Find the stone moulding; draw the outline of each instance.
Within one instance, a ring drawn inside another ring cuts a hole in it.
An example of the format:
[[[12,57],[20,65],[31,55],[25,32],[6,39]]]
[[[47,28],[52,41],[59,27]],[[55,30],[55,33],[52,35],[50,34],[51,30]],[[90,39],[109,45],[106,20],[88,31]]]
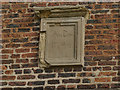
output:
[[[41,28],[40,33],[39,49],[39,50],[40,67],[45,67],[64,65],[83,65],[84,60],[83,62],[84,57],[83,53],[79,52],[78,53],[76,49],[76,51],[78,54],[81,53],[82,57],[80,57],[80,63],[78,59],[77,63],[76,61],[73,63],[67,64],[69,63],[64,63],[60,64],[60,62],[56,64],[52,64],[55,62],[50,63],[47,61],[46,60],[45,56],[46,50],[45,52],[47,40],[46,35],[47,35],[46,33],[48,32],[47,27],[50,27],[48,23],[47,25],[47,22],[54,23],[57,23],[62,24],[63,22],[68,23],[68,25],[69,27],[69,24],[74,23],[80,22],[79,23],[80,25],[77,25],[75,28],[81,27],[81,30],[80,28],[77,30],[81,32],[81,36],[80,36],[82,41],[80,42],[82,42],[81,46],[82,46],[83,49],[84,48],[84,44],[83,46],[84,40],[84,27],[85,23],[84,21],[89,18],[89,13],[87,9],[83,6],[78,5],[76,6],[60,6],[44,7],[34,7],[35,14],[38,18],[39,19],[41,20],[40,27]],[[84,51],[85,50],[81,49],[80,51]],[[81,24],[83,26],[80,26]],[[75,19],[76,21],[73,20]],[[52,21],[53,18],[53,22]],[[56,25],[58,24],[54,24]],[[46,21],[47,20],[49,21]]]
[[[76,6],[61,6],[47,7],[35,7],[33,8],[37,17],[40,18],[58,18],[61,17],[59,18],[66,17],[81,17],[88,18],[89,17],[89,13],[87,9],[83,6],[78,5]]]

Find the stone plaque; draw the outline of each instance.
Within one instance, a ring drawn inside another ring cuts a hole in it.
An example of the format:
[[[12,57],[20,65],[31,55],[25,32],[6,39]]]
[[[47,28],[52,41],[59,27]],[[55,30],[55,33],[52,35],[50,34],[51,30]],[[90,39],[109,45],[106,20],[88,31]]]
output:
[[[84,18],[80,17],[72,18],[44,18],[41,20],[41,24],[40,41],[40,58],[42,63],[46,63],[46,64],[54,66],[55,65],[76,65],[74,64],[81,65],[79,64],[83,63],[84,55]]]

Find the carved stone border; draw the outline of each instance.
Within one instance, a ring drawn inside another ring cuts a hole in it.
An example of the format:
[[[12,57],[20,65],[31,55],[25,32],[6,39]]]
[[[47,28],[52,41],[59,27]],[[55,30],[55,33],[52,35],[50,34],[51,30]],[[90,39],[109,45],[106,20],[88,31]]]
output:
[[[58,18],[61,17],[59,18],[66,17],[83,17],[87,19],[88,17],[89,19],[89,13],[87,9],[83,6],[78,5],[76,6],[60,6],[46,7],[35,7],[33,8],[37,17],[40,18]]]

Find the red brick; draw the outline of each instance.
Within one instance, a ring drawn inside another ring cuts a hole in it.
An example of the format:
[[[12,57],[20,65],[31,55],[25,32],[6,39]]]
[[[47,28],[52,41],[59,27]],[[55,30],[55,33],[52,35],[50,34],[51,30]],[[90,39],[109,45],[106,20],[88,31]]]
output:
[[[107,78],[109,77],[105,78],[95,78],[95,82],[110,82],[111,80],[111,78]]]
[[[66,85],[60,85],[56,88],[59,90],[64,90],[66,87]]]
[[[49,2],[48,6],[59,6],[59,3],[57,2],[54,3],[54,2],[50,3]]]
[[[20,54],[13,54],[12,53],[11,58],[20,58]]]
[[[16,49],[15,51],[18,53],[25,53],[30,51],[30,49],[24,49],[20,48],[22,49]]]
[[[25,33],[24,32],[23,37],[27,37],[38,36],[38,33],[34,32],[30,33]]]
[[[70,89],[75,89],[76,87],[76,85],[67,85],[67,88]]]
[[[2,55],[2,59],[8,59],[9,55]],[[0,55],[0,57],[1,57],[1,56]]]
[[[9,49],[4,49],[3,48],[2,53],[13,53],[13,50]]]
[[[116,76],[116,72],[100,72],[98,76]]]
[[[16,76],[2,76],[2,80],[15,80]]]
[[[9,70],[5,71],[5,74],[12,74],[13,72],[13,70]]]
[[[39,56],[38,55],[37,53],[28,53],[26,54],[22,54],[22,58],[35,57]]]
[[[0,70],[7,70],[7,66],[3,65],[1,67],[0,65]]]

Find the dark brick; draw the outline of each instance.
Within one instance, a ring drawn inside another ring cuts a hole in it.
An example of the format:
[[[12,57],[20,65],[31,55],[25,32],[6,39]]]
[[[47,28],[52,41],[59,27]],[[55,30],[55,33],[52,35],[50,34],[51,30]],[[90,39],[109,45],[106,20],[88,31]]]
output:
[[[91,71],[91,67],[83,67],[83,70],[86,71]]]
[[[33,90],[31,89],[33,88],[29,87],[21,88],[23,87],[19,88],[21,87],[17,87],[13,89],[16,90]]]
[[[0,43],[9,43],[9,40],[7,40],[3,39],[5,40],[0,40]]]
[[[16,24],[9,24],[5,27],[10,28],[18,28],[20,26]]]
[[[97,84],[98,88],[109,88],[109,84]]]
[[[15,74],[22,74],[22,70],[15,70]]]
[[[111,88],[120,88],[120,83],[112,83],[111,86]]]
[[[119,13],[120,11],[120,10],[112,10],[111,13]]]
[[[85,39],[94,39],[94,36],[92,35],[87,35],[86,34]]]
[[[97,71],[97,70],[101,71],[103,69],[100,67],[93,67],[93,69],[92,67],[93,71]]]
[[[20,67],[20,65],[18,64],[14,64],[10,66],[10,69],[19,69]]]
[[[44,85],[45,83],[45,81],[31,81],[33,82],[28,82],[27,86],[28,85],[30,86],[39,85]]]
[[[78,75],[76,76],[81,77],[95,77],[95,74],[93,73],[89,73],[85,72],[87,73],[84,72],[82,73],[78,73]]]
[[[112,56],[96,56],[98,57],[93,57],[93,60],[97,61],[104,60],[112,60]]]
[[[77,85],[77,88],[80,89],[95,89],[96,87],[96,85],[92,84],[94,85]]]
[[[101,31],[99,30],[87,30],[86,29],[85,34],[89,34],[87,35],[92,34],[101,34]]]
[[[119,4],[116,4],[112,5],[112,8],[120,8],[120,5]]]
[[[92,56],[85,56],[84,59],[86,61],[92,61],[93,60]]]
[[[14,63],[14,61],[12,60],[2,60],[2,64],[7,64]]]
[[[30,61],[33,63],[38,62],[38,59],[31,59]]]
[[[12,86],[25,86],[26,82],[9,82],[9,85]]]
[[[59,84],[60,83],[59,80],[48,80],[48,84]]]
[[[48,69],[49,68],[45,68],[45,72],[48,73],[52,73],[54,71],[50,68]]]
[[[101,40],[91,40],[89,41],[85,41],[85,45],[90,44],[103,44],[103,41]]]
[[[113,35],[97,35],[97,39],[109,39],[113,38]]]
[[[55,74],[39,74],[38,77],[40,79],[53,78],[55,77]]]
[[[79,83],[80,81],[80,79],[64,79],[63,78],[62,83]]]
[[[120,70],[120,66],[115,66],[114,65],[113,70]]]
[[[38,46],[38,43],[27,43],[22,46],[26,47],[29,47]]]
[[[21,39],[11,39],[11,42],[28,42],[28,38],[23,38]]]
[[[99,45],[98,48],[100,50],[115,50],[115,46],[111,45]]]
[[[114,77],[113,76],[112,81],[120,82],[120,76],[116,77]]]
[[[111,70],[111,67],[103,67],[103,71],[107,71]]]
[[[47,86],[46,85],[45,90],[55,90],[55,86]]]
[[[95,9],[101,9],[102,7],[102,5],[95,5]]]
[[[101,20],[87,20],[87,24],[96,24],[104,22]]]
[[[17,32],[29,32],[31,30],[28,28],[22,28],[17,30],[19,31]]]
[[[39,41],[39,37],[33,37],[35,38],[31,38],[30,41]]]
[[[20,54],[13,54],[12,53],[11,58],[20,58]]]
[[[92,9],[93,7],[89,5],[90,6],[84,6],[88,9]]]
[[[75,73],[58,73],[58,77],[75,77]]]
[[[94,14],[101,13],[106,13],[110,11],[108,10],[93,10],[90,12]]]
[[[110,20],[109,19],[104,22],[106,23],[116,23],[118,21],[116,19]]]
[[[66,72],[71,72],[72,71],[72,67],[65,67],[64,70]]]
[[[43,90],[43,87],[34,87],[33,90]]]
[[[2,4],[2,9],[9,9],[10,7],[10,5],[5,4],[7,5]]]
[[[113,27],[110,25],[95,25],[95,29],[111,29]]]
[[[4,29],[3,28],[2,33],[10,33],[11,30],[9,29]]]
[[[113,18],[120,18],[120,14],[115,14],[114,13]]]
[[[82,83],[90,83],[91,81],[92,80],[86,78],[82,80]]]
[[[30,61],[27,59],[18,59],[17,58],[16,63],[28,63]]]
[[[1,90],[14,90],[11,88],[1,88]]]
[[[98,65],[116,65],[116,62],[114,61],[100,61],[99,60]]]
[[[89,29],[93,29],[93,25],[88,25],[84,28]]]
[[[31,72],[31,70],[29,69],[24,69],[24,74],[30,74]]]
[[[88,63],[88,61],[83,64],[86,66],[96,66],[97,64],[97,62],[89,61]]]
[[[73,67],[73,72],[82,71],[82,67],[78,66],[74,66],[76,67]]]
[[[15,18],[19,17],[19,14],[14,14],[10,15],[10,18]]]
[[[38,63],[30,63],[28,64],[22,64],[22,68],[27,68],[34,67],[38,67]]]
[[[33,72],[36,73],[42,73],[44,71],[41,69],[33,69]]]
[[[0,86],[6,86],[7,84],[7,82],[0,82]]]
[[[102,55],[102,52],[100,51],[85,51],[85,55]]]
[[[30,79],[35,79],[35,76],[33,75],[20,75],[16,78],[20,80],[21,80],[25,79],[23,80]]]
[[[29,12],[33,12],[35,11],[31,8],[28,8],[27,11]]]

